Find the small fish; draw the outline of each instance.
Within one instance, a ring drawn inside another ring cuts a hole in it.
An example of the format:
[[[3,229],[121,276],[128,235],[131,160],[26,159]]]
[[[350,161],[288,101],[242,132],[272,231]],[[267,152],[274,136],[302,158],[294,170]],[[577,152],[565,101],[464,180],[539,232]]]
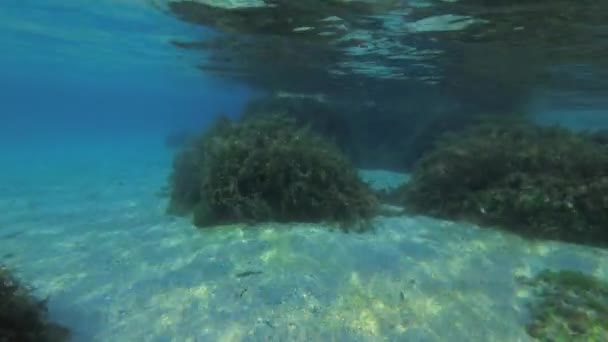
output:
[[[238,278],[248,277],[249,276],[261,274],[264,272],[260,271],[244,271],[246,272],[242,272],[235,275]]]

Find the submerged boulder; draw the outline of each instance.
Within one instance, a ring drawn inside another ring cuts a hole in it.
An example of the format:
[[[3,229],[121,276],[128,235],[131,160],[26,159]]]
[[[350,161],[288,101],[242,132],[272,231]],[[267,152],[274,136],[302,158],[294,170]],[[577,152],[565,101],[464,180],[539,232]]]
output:
[[[299,128],[291,118],[278,115],[232,123],[227,119],[222,119],[196,141],[181,151],[176,157],[171,181],[172,193],[169,209],[171,213],[184,214],[193,212],[195,225],[200,226],[234,222],[283,221],[331,221],[343,223],[351,223],[368,218],[375,213],[377,206],[376,198],[359,178],[355,169],[335,147],[304,128]]]
[[[411,182],[400,189],[402,201],[413,211],[451,218],[472,220],[487,224],[494,224],[525,235],[591,244],[608,244],[608,232],[605,225],[608,220],[608,148],[585,134],[572,132],[565,129],[540,127],[524,122],[485,122],[461,133],[446,136],[436,146],[415,168]]]
[[[49,321],[47,317],[46,303],[37,299],[31,294],[30,290],[18,281],[11,273],[8,269],[0,264],[0,341],[17,342],[57,342],[69,340],[70,334],[67,329]]]

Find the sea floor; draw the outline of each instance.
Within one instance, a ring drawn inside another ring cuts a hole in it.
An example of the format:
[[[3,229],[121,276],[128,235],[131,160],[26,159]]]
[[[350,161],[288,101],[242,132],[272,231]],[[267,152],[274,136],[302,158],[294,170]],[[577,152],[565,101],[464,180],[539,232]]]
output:
[[[529,341],[525,328],[530,291],[519,280],[546,268],[582,270],[608,280],[608,251],[554,242],[534,242],[493,230],[419,216],[379,217],[373,220],[374,231],[352,235],[322,225],[269,223],[254,226],[234,225],[201,230],[193,227],[189,219],[169,217],[164,212],[167,200],[161,193],[171,167],[170,152],[157,143],[133,143],[127,147],[109,143],[90,146],[76,144],[51,148],[32,147],[2,150],[2,182],[0,186],[0,261],[14,269],[23,281],[33,286],[40,297],[49,297],[50,318],[71,328],[75,341],[468,341]],[[400,179],[383,172],[369,171],[364,177],[378,177],[377,184],[386,184],[385,177]]]

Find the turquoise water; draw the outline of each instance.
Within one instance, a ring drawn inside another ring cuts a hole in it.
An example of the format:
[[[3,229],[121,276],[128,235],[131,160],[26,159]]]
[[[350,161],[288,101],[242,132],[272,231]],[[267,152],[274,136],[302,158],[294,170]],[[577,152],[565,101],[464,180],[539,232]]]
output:
[[[0,263],[10,268],[40,298],[48,298],[49,319],[70,329],[72,341],[531,341],[528,304],[535,292],[519,281],[547,269],[574,270],[608,281],[608,249],[558,241],[527,238],[469,222],[386,209],[371,218],[369,233],[345,233],[331,224],[314,222],[238,222],[197,230],[190,218],[167,215],[169,177],[176,148],[166,143],[169,135],[206,129],[222,113],[236,120],[260,98],[263,110],[283,109],[320,127],[353,161],[361,179],[375,189],[392,189],[410,181],[416,160],[433,146],[434,133],[481,113],[496,116],[518,113],[541,125],[557,124],[574,131],[607,129],[607,6],[588,2],[486,4],[482,1],[381,1],[363,2],[315,1],[298,3],[276,1],[275,7],[264,7],[264,1],[189,1],[115,0],[83,1],[4,0],[0,6],[0,122]]]

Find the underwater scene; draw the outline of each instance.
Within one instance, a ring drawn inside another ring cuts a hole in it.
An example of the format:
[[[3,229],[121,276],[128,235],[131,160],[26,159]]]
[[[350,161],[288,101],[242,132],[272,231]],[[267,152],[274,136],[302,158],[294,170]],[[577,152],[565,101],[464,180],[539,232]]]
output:
[[[608,1],[562,0],[3,0],[0,5],[0,217],[0,342],[371,341],[586,341],[608,341]]]

